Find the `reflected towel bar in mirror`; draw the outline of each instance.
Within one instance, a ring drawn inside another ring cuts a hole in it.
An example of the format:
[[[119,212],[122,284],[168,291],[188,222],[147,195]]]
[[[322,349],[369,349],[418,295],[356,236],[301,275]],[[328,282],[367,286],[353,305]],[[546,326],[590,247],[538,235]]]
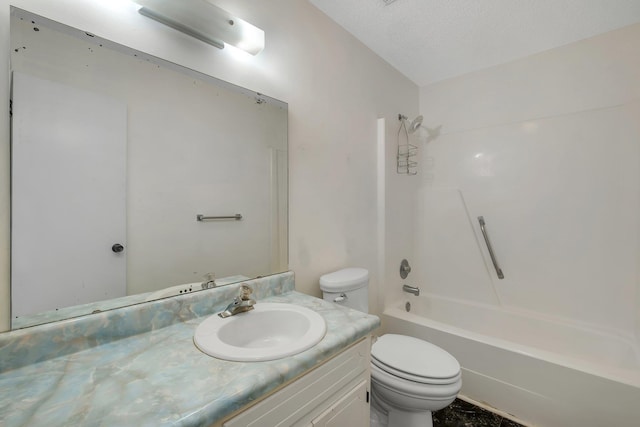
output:
[[[243,218],[241,214],[237,214],[229,216],[205,216],[202,214],[197,214],[196,219],[198,220],[197,221],[218,220],[228,220],[226,219],[240,220]]]

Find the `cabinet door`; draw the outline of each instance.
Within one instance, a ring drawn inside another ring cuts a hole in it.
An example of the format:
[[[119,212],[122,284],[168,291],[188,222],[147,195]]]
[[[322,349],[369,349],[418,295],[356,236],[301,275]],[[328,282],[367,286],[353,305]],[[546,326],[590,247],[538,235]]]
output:
[[[370,350],[371,340],[369,336],[350,347],[268,397],[222,423],[222,427],[291,427],[309,427],[317,425],[333,425],[341,427],[368,427],[369,407],[366,403],[366,394],[369,377]],[[360,390],[359,397],[365,404],[364,408],[366,423],[362,422],[355,425],[338,423],[317,424],[313,423],[313,419],[322,420],[320,414],[326,414],[328,408],[334,408],[338,411],[339,402],[344,401],[348,403],[347,395],[356,394],[355,389]]]
[[[362,381],[349,392],[337,401],[324,412],[311,422],[314,427],[342,427],[346,426],[353,427],[369,427],[369,404],[367,401],[367,381]]]

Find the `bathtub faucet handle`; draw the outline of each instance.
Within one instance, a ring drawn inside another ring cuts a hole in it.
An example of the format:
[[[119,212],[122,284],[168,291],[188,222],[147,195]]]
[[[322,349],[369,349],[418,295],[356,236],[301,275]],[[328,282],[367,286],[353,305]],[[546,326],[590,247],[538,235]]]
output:
[[[406,292],[410,293],[416,296],[419,296],[420,292],[420,291],[419,287],[416,287],[408,285],[404,284],[406,285],[403,285],[403,291]]]
[[[403,259],[400,266],[400,275],[402,279],[406,279],[410,272],[411,272],[411,268],[407,260]]]

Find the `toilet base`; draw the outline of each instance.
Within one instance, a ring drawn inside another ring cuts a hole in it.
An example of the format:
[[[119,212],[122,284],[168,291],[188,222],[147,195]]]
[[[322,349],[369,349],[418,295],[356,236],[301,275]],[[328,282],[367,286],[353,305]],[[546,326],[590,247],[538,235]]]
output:
[[[433,425],[431,411],[421,412],[391,411],[391,414],[372,404],[370,412],[370,427],[432,427]]]
[[[433,427],[432,416],[432,411],[415,412],[398,410],[391,410],[388,414],[388,427]]]
[[[377,407],[372,400],[370,408],[370,427],[388,427],[388,413],[378,406]]]
[[[386,403],[377,395],[375,386],[373,386],[371,396],[372,396],[370,410],[370,427],[433,427],[432,416],[432,411],[410,411],[393,407]]]

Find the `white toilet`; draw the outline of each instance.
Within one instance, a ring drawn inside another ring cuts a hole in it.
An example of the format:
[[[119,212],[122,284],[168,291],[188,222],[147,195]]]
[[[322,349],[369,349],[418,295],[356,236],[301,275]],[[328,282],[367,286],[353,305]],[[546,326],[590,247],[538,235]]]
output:
[[[432,427],[431,412],[446,407],[454,400],[461,388],[461,377],[460,366],[457,360],[444,350],[423,340],[403,335],[389,334],[379,337],[372,347],[371,381],[372,385],[372,414],[381,411],[388,416],[388,427]],[[368,270],[361,268],[346,268],[320,277],[320,284],[324,299],[364,312],[368,312]],[[380,420],[376,416],[375,424],[380,426]],[[374,424],[374,416],[372,416],[372,427]]]

